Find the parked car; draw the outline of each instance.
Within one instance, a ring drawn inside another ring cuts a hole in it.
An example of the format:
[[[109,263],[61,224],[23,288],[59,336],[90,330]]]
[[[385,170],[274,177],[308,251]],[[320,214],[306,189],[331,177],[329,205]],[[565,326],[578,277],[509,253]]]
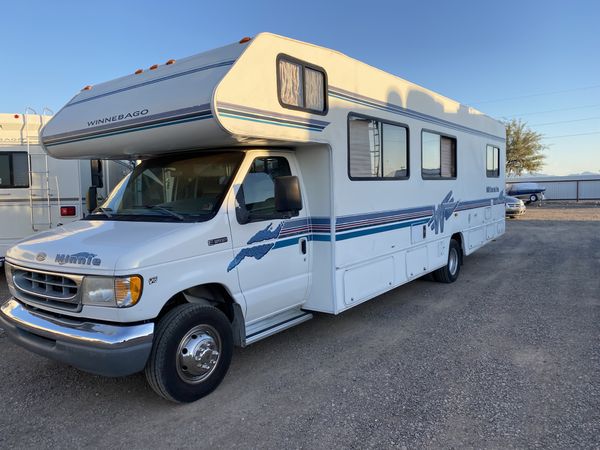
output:
[[[506,187],[506,193],[511,196],[523,199],[527,204],[536,202],[539,200],[544,200],[544,193],[546,189],[545,187],[540,185],[537,183],[508,183]]]
[[[521,215],[525,213],[526,207],[523,200],[518,198],[509,196],[505,198],[506,203],[505,204],[506,212],[506,216],[514,218]]]

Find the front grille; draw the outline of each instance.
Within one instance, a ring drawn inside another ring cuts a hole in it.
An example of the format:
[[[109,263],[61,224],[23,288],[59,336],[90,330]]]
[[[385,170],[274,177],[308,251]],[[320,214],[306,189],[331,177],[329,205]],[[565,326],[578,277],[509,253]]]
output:
[[[79,290],[83,276],[63,274],[21,268],[13,266],[11,269],[13,282],[18,298],[28,303],[44,304],[52,307],[74,311],[78,311],[81,307]]]

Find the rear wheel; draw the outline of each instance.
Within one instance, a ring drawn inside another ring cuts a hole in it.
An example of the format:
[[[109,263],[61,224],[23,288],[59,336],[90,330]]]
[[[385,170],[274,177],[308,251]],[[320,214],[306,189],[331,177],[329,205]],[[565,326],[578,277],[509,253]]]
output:
[[[226,316],[216,308],[206,305],[185,304],[176,307],[167,313],[158,323],[153,347],[145,371],[146,377],[153,390],[166,399],[177,402],[187,403],[197,400],[213,391],[221,382],[229,367],[233,349],[233,340],[231,326]]]
[[[529,201],[532,203],[536,202],[538,200],[538,196],[535,194],[531,194],[529,198]]]
[[[453,283],[458,277],[460,271],[461,255],[461,248],[459,243],[455,240],[451,238],[450,242],[447,265],[433,272],[433,276],[436,281],[446,283]]]

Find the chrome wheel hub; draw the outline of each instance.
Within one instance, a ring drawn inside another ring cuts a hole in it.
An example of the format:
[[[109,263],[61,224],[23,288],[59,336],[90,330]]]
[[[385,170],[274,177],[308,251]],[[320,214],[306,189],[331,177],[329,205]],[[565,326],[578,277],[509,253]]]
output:
[[[459,262],[458,253],[455,248],[451,248],[449,253],[448,266],[449,273],[452,275],[455,275],[457,271]]]
[[[177,362],[177,371],[180,377],[185,381],[189,383],[198,383],[203,381],[209,377],[215,369],[219,361],[221,350],[221,341],[219,336],[215,329],[208,325],[198,325],[190,330],[179,343],[176,360]]]

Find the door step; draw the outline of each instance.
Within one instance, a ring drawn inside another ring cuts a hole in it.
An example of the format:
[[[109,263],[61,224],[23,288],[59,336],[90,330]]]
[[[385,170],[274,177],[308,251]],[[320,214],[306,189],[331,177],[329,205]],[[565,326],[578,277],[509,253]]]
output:
[[[246,345],[251,344],[267,337],[311,319],[313,316],[312,314],[295,308],[295,309],[288,310],[260,321],[251,325],[246,328]]]

